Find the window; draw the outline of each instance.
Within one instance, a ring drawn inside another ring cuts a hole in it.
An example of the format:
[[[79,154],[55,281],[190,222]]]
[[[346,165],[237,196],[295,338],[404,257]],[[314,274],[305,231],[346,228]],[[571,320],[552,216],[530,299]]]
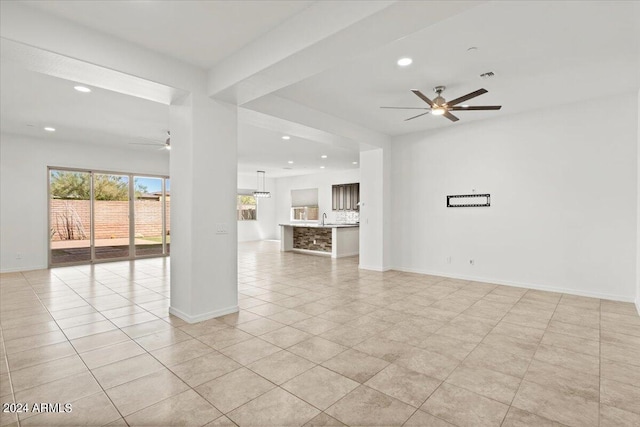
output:
[[[318,188],[311,188],[309,189],[297,189],[291,190],[291,220],[307,221],[318,220]]]
[[[318,220],[318,206],[302,206],[298,207],[291,207],[291,219],[294,220],[310,221],[311,220]]]
[[[237,221],[250,220],[257,220],[257,202],[255,197],[252,195],[237,194]]]

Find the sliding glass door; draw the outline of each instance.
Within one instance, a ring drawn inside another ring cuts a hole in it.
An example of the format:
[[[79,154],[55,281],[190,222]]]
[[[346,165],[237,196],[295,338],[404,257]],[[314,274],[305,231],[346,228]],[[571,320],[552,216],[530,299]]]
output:
[[[49,207],[50,265],[61,265],[165,255],[169,253],[169,207],[168,178],[115,173],[49,168]]]
[[[91,174],[87,172],[59,170],[51,169],[49,175],[50,188],[49,211],[50,264],[78,263],[92,261],[92,197]]]
[[[95,259],[102,260],[107,259],[128,258],[130,253],[130,240],[129,219],[130,215],[129,198],[129,175],[118,175],[94,173],[93,178],[94,193],[93,204],[94,219],[93,226]]]
[[[136,256],[151,255],[160,255],[164,253],[163,247],[166,235],[164,220],[165,216],[163,207],[164,199],[163,193],[164,179],[160,178],[135,176],[134,179],[135,197],[134,201],[135,225],[135,250]]]

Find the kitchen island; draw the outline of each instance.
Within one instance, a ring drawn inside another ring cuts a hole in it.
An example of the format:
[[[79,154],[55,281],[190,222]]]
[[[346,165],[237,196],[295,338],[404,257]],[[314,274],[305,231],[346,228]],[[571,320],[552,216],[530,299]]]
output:
[[[333,258],[340,258],[359,254],[359,224],[331,224],[309,223],[291,223],[289,224],[279,224],[281,228],[281,251],[291,251],[316,255],[330,256]]]

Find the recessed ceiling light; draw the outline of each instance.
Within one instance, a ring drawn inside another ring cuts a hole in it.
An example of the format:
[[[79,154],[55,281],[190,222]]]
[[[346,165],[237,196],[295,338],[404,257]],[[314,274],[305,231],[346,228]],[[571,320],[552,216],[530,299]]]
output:
[[[295,162],[292,161],[288,161],[288,164],[292,164]]]
[[[321,155],[321,158],[326,159],[327,157],[327,155]]]
[[[351,163],[354,165],[357,165],[358,163],[359,162],[355,161]]]
[[[324,166],[320,166],[320,169],[324,169],[326,167]]]
[[[401,58],[397,61],[397,65],[404,67],[411,65],[413,61],[412,58],[406,57],[402,58]]]
[[[289,140],[290,138],[290,136],[286,135],[282,136],[282,139],[285,140]]]
[[[92,92],[91,91],[91,89],[85,86],[77,85],[79,86],[74,86],[74,89],[79,92],[86,93]]]
[[[44,127],[44,130],[48,132],[55,132],[56,130],[55,128],[51,127]]]

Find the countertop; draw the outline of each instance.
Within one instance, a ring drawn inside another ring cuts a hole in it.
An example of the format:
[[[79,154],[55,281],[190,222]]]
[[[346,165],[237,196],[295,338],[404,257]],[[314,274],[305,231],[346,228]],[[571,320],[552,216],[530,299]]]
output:
[[[329,229],[334,228],[350,228],[359,227],[359,224],[330,224],[328,223],[324,225],[320,223],[294,223],[282,224],[281,222],[280,226],[294,227],[317,228],[325,228]]]

